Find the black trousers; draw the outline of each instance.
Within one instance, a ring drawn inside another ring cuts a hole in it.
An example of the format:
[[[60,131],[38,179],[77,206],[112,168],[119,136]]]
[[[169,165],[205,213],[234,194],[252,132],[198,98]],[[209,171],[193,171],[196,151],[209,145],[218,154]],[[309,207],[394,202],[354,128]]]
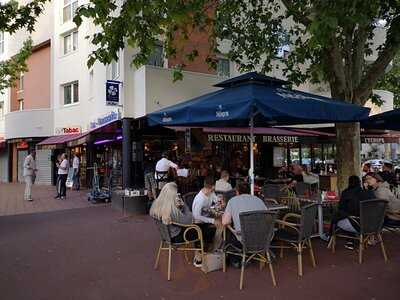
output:
[[[242,249],[242,244],[237,238],[230,230],[226,230],[226,240],[225,245],[231,245],[236,248],[238,249]],[[228,254],[227,257],[228,262],[231,263],[237,263],[241,262],[242,259],[239,256]]]
[[[66,183],[68,175],[69,174],[59,174],[58,177],[59,184],[58,187],[58,196],[61,197],[65,197],[66,195]]]

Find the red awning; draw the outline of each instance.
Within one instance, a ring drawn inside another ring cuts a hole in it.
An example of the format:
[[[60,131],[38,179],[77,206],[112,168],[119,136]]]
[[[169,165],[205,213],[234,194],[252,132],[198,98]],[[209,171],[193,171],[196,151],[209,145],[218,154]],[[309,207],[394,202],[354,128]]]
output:
[[[39,148],[48,148],[60,146],[66,146],[67,143],[71,143],[74,142],[79,143],[82,139],[86,137],[90,134],[94,132],[102,132],[115,131],[115,126],[116,128],[117,121],[115,121],[104,125],[87,131],[83,133],[76,134],[60,135],[52,136],[47,138],[38,144]]]
[[[47,138],[38,144],[38,146],[52,145],[56,145],[63,144],[69,141],[79,138],[82,135],[80,134],[69,134],[67,135],[62,135],[52,136]]]

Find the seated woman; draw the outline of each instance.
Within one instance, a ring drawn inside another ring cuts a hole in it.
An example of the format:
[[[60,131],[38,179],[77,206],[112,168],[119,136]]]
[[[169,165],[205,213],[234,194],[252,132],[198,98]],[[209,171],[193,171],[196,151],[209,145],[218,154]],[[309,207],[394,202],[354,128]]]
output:
[[[349,177],[348,182],[348,186],[341,194],[337,212],[332,221],[332,225],[335,225],[341,229],[348,232],[353,233],[357,233],[359,230],[359,225],[351,218],[348,216],[359,216],[360,204],[361,201],[372,199],[375,197],[373,192],[370,190],[364,190],[361,186],[361,179],[357,176],[354,175]],[[353,249],[354,247],[353,242],[349,242],[344,246],[349,249]]]
[[[176,223],[187,224],[192,224],[192,215],[189,209],[179,196],[177,186],[173,181],[169,183],[165,184],[160,193],[160,194],[153,203],[150,210],[150,214],[152,217],[162,221],[164,224],[169,225],[171,237],[173,243],[177,243],[184,242],[184,229],[179,226],[171,224],[172,222]],[[196,230],[189,230],[186,235],[187,240],[193,240],[197,238]]]

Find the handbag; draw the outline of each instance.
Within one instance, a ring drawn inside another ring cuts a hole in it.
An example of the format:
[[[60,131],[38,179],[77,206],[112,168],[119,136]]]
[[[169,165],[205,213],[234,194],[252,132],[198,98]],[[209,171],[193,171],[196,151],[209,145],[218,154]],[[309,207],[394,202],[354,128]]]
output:
[[[209,253],[205,253],[202,262],[202,266],[201,268],[204,273],[208,273],[214,271],[222,269],[223,265],[223,257],[222,252],[213,252]]]

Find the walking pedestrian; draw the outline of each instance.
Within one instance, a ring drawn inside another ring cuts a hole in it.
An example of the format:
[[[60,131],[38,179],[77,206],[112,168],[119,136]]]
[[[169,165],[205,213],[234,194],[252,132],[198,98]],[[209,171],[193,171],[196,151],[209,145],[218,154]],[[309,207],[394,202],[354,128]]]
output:
[[[80,190],[80,161],[79,157],[77,153],[74,153],[73,162],[72,161],[73,171],[73,188],[76,190]]]
[[[55,198],[59,199],[64,200],[66,196],[66,183],[68,175],[69,167],[69,163],[67,157],[67,156],[64,152],[61,156],[61,162],[58,166],[58,180],[57,193],[57,197]]]
[[[24,200],[29,201],[33,201],[32,196],[32,185],[34,184],[36,176],[37,169],[36,168],[36,163],[35,158],[36,154],[35,150],[31,150],[30,154],[25,158],[23,166],[24,170],[23,169],[23,174],[25,183],[25,187]]]

